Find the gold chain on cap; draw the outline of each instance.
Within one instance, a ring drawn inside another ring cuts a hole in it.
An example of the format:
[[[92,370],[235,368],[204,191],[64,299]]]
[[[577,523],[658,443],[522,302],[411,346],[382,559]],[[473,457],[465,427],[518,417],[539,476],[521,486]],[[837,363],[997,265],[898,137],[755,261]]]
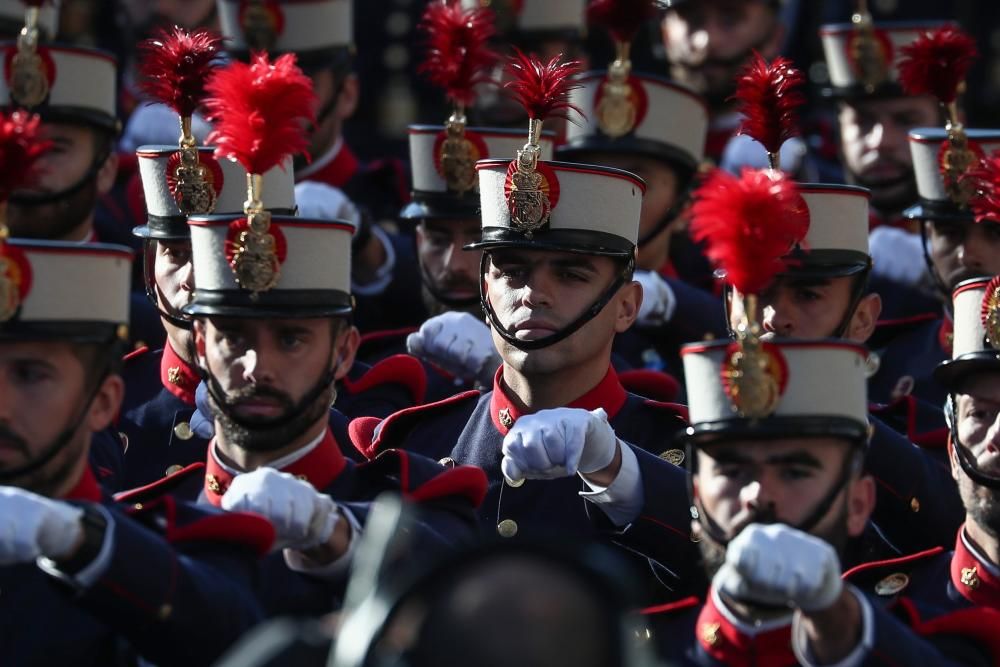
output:
[[[193,215],[209,214],[213,212],[216,204],[217,196],[214,188],[207,177],[207,167],[200,162],[200,155],[191,128],[192,121],[190,117],[180,116],[181,134],[179,138],[179,163],[174,170],[173,176],[176,184],[172,194],[181,213],[188,216]]]
[[[636,126],[637,110],[632,97],[632,90],[629,81],[631,63],[629,55],[630,47],[629,42],[616,42],[616,58],[609,67],[606,80],[601,84],[603,95],[596,110],[600,129],[609,137],[613,139],[626,135]]]
[[[760,339],[760,327],[756,320],[756,295],[749,294],[744,296],[746,315],[744,321],[739,324],[736,332],[737,342],[723,362],[722,373],[723,386],[732,406],[739,416],[754,419],[766,417],[773,413],[780,401],[783,389],[783,360],[779,357],[780,351],[766,347]]]
[[[17,38],[17,51],[12,60],[9,87],[11,100],[16,104],[30,109],[42,104],[49,95],[50,87],[43,60],[37,51],[39,39],[38,20],[40,11],[38,7],[26,7],[25,24]]]
[[[889,65],[886,54],[876,36],[872,16],[868,10],[866,0],[858,0],[858,10],[852,16],[852,22],[854,29],[851,36],[850,57],[857,68],[859,79],[866,92],[871,93],[879,86],[885,83],[888,77]]]
[[[544,178],[537,170],[541,152],[539,144],[542,128],[542,121],[534,118],[529,120],[529,141],[517,151],[516,170],[512,175],[508,206],[511,212],[511,223],[514,229],[524,234],[530,240],[534,233],[548,223],[551,212],[551,205],[548,195],[542,188]]]
[[[231,266],[237,284],[243,289],[251,292],[251,298],[256,300],[261,292],[265,292],[276,286],[280,277],[280,263],[278,259],[276,238],[270,232],[271,214],[264,209],[260,198],[263,176],[256,174],[247,174],[248,198],[244,203],[244,210],[247,217],[248,229],[241,231],[235,243]]]
[[[439,155],[442,172],[448,189],[461,195],[474,188],[477,182],[477,175],[475,169],[476,151],[471,141],[465,137],[466,119],[463,106],[458,105],[445,124],[446,137],[440,148]]]

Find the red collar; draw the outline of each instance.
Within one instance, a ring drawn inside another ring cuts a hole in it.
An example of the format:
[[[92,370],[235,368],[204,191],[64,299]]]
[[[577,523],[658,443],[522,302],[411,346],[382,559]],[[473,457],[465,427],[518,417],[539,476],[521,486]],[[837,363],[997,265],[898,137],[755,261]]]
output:
[[[627,398],[627,393],[621,384],[613,367],[609,366],[608,372],[597,385],[565,407],[593,410],[600,407],[606,411],[609,419],[613,418],[621,409]],[[494,426],[505,436],[509,429],[523,413],[507,395],[502,387],[501,381],[503,366],[501,366],[495,376],[490,405],[490,413]]]
[[[161,359],[160,375],[163,386],[172,394],[190,406],[195,406],[195,392],[200,380],[197,370],[191,365],[179,357],[168,340],[164,347]]]
[[[955,549],[951,563],[951,579],[953,584],[962,596],[977,605],[996,609],[1000,609],[1000,581],[991,570],[995,567],[987,564],[971,550],[966,542],[965,530],[964,525],[958,532]]]
[[[320,182],[339,188],[344,187],[354,176],[360,168],[360,162],[345,142],[341,142],[340,147],[335,157],[315,172],[303,176],[300,180]]]
[[[952,319],[946,316],[942,318],[938,334],[938,340],[942,350],[946,353],[948,357],[951,357],[953,348],[954,327]]]
[[[63,500],[79,500],[95,502],[99,502],[102,497],[102,491],[89,465],[85,467],[80,479],[74,488],[65,494]]]
[[[328,428],[321,442],[307,454],[280,471],[289,473],[312,484],[316,489],[321,491],[330,485],[339,475],[346,465],[346,461],[331,431]],[[205,470],[205,480],[204,489],[206,497],[212,505],[220,506],[222,497],[228,489],[234,477],[220,465],[214,453],[214,437],[209,446],[209,453]]]
[[[791,648],[791,623],[750,636],[745,634],[728,620],[716,607],[714,601],[715,596],[711,590],[698,618],[696,628],[696,639],[706,653],[729,667],[749,667],[753,665],[767,665],[773,667],[784,667],[798,664]]]

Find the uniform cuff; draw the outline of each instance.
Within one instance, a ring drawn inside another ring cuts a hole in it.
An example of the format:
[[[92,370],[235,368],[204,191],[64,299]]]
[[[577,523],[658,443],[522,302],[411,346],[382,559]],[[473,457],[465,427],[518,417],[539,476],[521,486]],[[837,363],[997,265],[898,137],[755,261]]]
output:
[[[110,513],[103,507],[95,504],[94,509],[102,515],[106,523],[105,530],[102,543],[97,555],[92,562],[74,574],[69,574],[60,570],[55,560],[44,557],[39,557],[35,560],[39,568],[47,574],[60,580],[78,590],[90,588],[104,575],[112,560],[114,541],[113,535],[115,523]]]
[[[393,279],[396,262],[396,252],[386,232],[377,225],[373,223],[371,227],[371,234],[382,246],[385,253],[385,262],[374,271],[374,279],[365,284],[358,284],[352,281],[352,292],[357,295],[366,296],[372,296],[380,294],[387,288]]]
[[[644,489],[637,459],[630,445],[619,440],[622,456],[621,467],[618,474],[609,486],[603,487],[593,484],[580,474],[590,491],[581,491],[580,495],[588,501],[598,506],[608,517],[616,527],[626,526],[638,518],[644,502]]]
[[[346,519],[351,529],[348,547],[344,554],[332,562],[325,564],[317,564],[299,551],[291,549],[285,549],[283,553],[286,564],[292,570],[313,577],[325,580],[335,580],[344,578],[347,574],[358,544],[361,527],[359,522],[350,510],[342,506],[338,508]]]
[[[874,645],[874,623],[873,614],[869,601],[856,589],[848,584],[847,589],[853,594],[860,605],[862,617],[862,629],[860,641],[856,647],[843,659],[835,663],[819,663],[813,655],[808,643],[808,639],[800,622],[800,615],[796,614],[792,629],[792,647],[794,654],[802,667],[855,667],[862,664]]]

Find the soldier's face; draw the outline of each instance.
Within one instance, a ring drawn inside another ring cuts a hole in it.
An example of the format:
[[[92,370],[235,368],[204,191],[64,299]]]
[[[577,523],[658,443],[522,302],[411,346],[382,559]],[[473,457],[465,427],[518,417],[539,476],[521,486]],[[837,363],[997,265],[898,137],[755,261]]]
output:
[[[961,280],[1000,273],[1000,224],[988,220],[980,223],[953,221],[929,221],[924,223],[927,230],[928,248],[931,261],[938,275],[948,288],[949,293]]]
[[[194,292],[194,280],[190,241],[156,241],[156,253],[154,261],[154,274],[161,308],[172,314],[179,314],[182,308],[190,303]]]
[[[959,439],[981,471],[995,477],[1000,477],[1000,373],[982,373],[972,377],[956,397],[956,408],[957,430]],[[952,453],[951,458],[952,475],[957,481],[961,498],[971,520],[995,536],[1000,534],[1000,491],[977,485],[965,474]]]
[[[898,212],[915,201],[917,196],[907,132],[915,127],[940,125],[940,112],[935,101],[926,97],[901,97],[895,98],[867,100],[841,104],[838,115],[839,130],[843,162],[848,176],[853,183],[870,189],[872,193],[872,206],[889,214]]]
[[[477,218],[460,221],[422,221],[416,230],[417,252],[424,278],[430,282],[432,291],[451,299],[460,300],[475,298],[479,295],[478,277],[480,269],[481,251],[464,251],[463,247],[480,239],[480,225]],[[473,308],[478,312],[478,301]]]
[[[550,336],[569,325],[594,303],[616,278],[619,268],[612,259],[575,253],[511,249],[492,251],[484,279],[489,301],[501,323],[520,340],[535,340]],[[570,336],[555,344],[538,350],[524,351],[513,346],[493,331],[493,339],[505,363],[524,373],[550,373],[587,363],[607,365],[614,335],[629,328],[634,321],[641,301],[641,287],[633,281],[622,287],[600,313]]]
[[[119,409],[122,385],[120,376],[110,376],[101,383],[88,407],[92,385],[88,375],[89,369],[69,342],[5,342],[0,345],[0,474],[16,476],[2,481],[51,496],[65,490],[66,480],[75,481],[87,463],[87,450],[92,433],[107,427]],[[24,476],[17,476],[16,471],[44,457],[67,432],[72,434],[47,464]]]
[[[784,523],[794,527],[806,521],[838,481],[852,448],[847,441],[831,437],[814,438],[784,438],[762,441],[732,441],[705,446],[697,451],[697,471],[693,478],[695,501],[714,520],[727,538],[732,539],[751,523]],[[854,475],[824,516],[809,532],[825,539],[835,547],[842,548],[847,537],[860,535],[874,506],[874,486],[871,478]],[[696,533],[704,533],[696,521],[692,526]]]

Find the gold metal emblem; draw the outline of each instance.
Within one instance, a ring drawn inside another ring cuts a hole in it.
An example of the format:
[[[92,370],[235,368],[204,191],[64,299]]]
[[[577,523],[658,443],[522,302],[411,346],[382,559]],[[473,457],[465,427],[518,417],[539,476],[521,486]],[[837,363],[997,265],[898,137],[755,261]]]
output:
[[[465,135],[466,119],[464,113],[457,109],[451,116],[445,126],[446,137],[440,148],[439,156],[441,169],[448,190],[461,194],[473,189],[477,183],[477,175],[475,169],[478,153],[475,146]]]
[[[165,472],[165,476],[170,476],[175,474],[183,470],[183,465],[175,464],[168,467]]]
[[[510,429],[513,425],[515,420],[513,418],[510,412],[509,408],[504,408],[498,411],[498,417],[501,424],[505,429]]]
[[[618,42],[617,47],[617,56],[608,69],[607,79],[602,83],[602,95],[596,110],[599,126],[602,132],[613,139],[626,135],[633,130],[637,122],[638,114],[632,94],[632,87],[629,81],[631,65],[629,58],[629,44]]]
[[[981,320],[984,327],[986,344],[996,350],[1000,350],[1000,279],[994,278],[987,286],[984,295],[981,308]]]
[[[871,93],[879,86],[885,83],[888,77],[889,67],[889,59],[882,43],[877,38],[872,18],[865,5],[864,1],[859,11],[852,16],[852,22],[855,27],[850,39],[848,55],[860,82],[867,92]]]
[[[511,216],[511,226],[531,240],[534,233],[546,225],[549,221],[551,210],[551,204],[548,194],[543,190],[544,178],[538,170],[538,164],[541,153],[539,145],[542,123],[533,118],[529,122],[529,142],[518,151],[515,163],[516,167],[509,176],[509,191],[507,203]]]
[[[174,186],[172,194],[180,212],[186,215],[209,214],[214,210],[217,199],[216,192],[208,176],[208,168],[200,162],[198,150],[192,147],[182,147],[179,152],[180,160],[173,173]]]
[[[969,148],[967,138],[961,126],[956,127],[948,123],[948,144],[943,153],[941,163],[946,191],[952,202],[962,209],[967,208],[970,200],[976,193],[974,179],[962,178],[967,172],[972,167],[978,162],[979,158],[975,152]]]
[[[236,283],[242,288],[253,293],[254,297],[276,286],[280,277],[280,267],[276,252],[276,242],[274,236],[266,231],[268,225],[260,223],[259,218],[270,214],[260,213],[252,216],[249,222],[249,229],[240,232],[231,265]]]
[[[962,568],[960,579],[961,583],[972,590],[977,590],[981,583],[977,568],[976,566],[969,568]]]
[[[252,50],[259,51],[268,51],[274,48],[278,32],[276,22],[276,18],[273,13],[273,8],[266,6],[265,0],[250,0],[243,8],[240,16],[242,29],[247,46]]]
[[[439,460],[438,463],[443,466],[450,469],[455,467],[456,463],[454,459],[450,457],[444,457]]]
[[[912,512],[917,513],[920,511],[921,505],[918,498],[912,497],[910,503],[910,508]]]
[[[212,492],[216,494],[222,494],[223,490],[222,486],[219,480],[216,476],[210,474],[206,476],[206,481],[208,489]]]
[[[180,367],[175,366],[168,369],[167,378],[169,383],[175,385],[180,384],[181,378],[181,371]]]
[[[659,455],[660,458],[676,466],[680,466],[685,460],[685,454],[683,450],[677,449],[671,449],[663,452]]]
[[[705,623],[701,629],[701,637],[704,642],[709,645],[712,646],[716,645],[720,639],[720,631],[721,625],[718,623]]]
[[[511,519],[505,519],[497,524],[497,531],[500,536],[507,539],[512,538],[518,533],[518,526],[517,522]]]
[[[17,283],[10,273],[14,268],[13,263],[8,258],[0,257],[0,321],[5,322],[11,319],[16,313],[20,305],[20,292]]]
[[[755,334],[742,338],[723,362],[722,375],[723,385],[733,407],[741,417],[758,418],[766,417],[774,412],[782,396],[786,374],[784,361],[779,350],[765,345]]]
[[[173,431],[176,437],[184,441],[190,440],[195,435],[189,424],[190,423],[182,421],[175,425]]]
[[[905,589],[908,585],[910,581],[909,577],[903,573],[893,573],[880,580],[875,586],[875,593],[880,596],[893,596]]]

